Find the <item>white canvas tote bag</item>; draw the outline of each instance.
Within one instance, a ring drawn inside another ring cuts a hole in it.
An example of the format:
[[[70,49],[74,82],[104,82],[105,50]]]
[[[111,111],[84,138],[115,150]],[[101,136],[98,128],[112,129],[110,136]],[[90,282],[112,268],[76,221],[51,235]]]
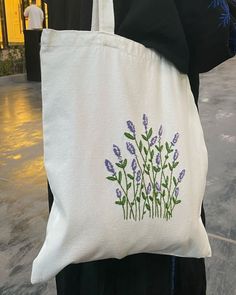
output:
[[[200,216],[202,202],[205,190],[208,162],[202,127],[187,76],[183,74],[156,52],[128,39],[114,34],[114,14],[112,0],[99,0],[97,8],[94,4],[93,19],[93,31],[64,31],[44,30],[42,36],[41,51],[43,112],[44,147],[46,172],[54,197],[54,202],[48,220],[45,241],[33,264],[31,282],[36,283],[48,280],[69,264],[109,258],[122,258],[128,255],[138,253],[157,253],[188,257],[204,257],[212,255],[207,235]]]

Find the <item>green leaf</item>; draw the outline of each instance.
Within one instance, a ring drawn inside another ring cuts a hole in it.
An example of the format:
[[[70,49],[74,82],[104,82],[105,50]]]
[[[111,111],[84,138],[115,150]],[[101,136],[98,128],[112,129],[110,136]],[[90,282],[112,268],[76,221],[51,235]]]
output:
[[[147,170],[143,171],[148,175],[149,175],[149,171]]]
[[[160,207],[161,205],[161,203],[159,199],[156,199],[157,202]]]
[[[181,200],[178,200],[174,199],[174,202],[176,205],[181,203]]]
[[[130,182],[127,187],[128,191],[130,189],[132,184]]]
[[[150,171],[150,164],[147,165],[147,170]]]
[[[169,176],[167,176],[165,182],[167,185],[169,181]]]
[[[129,133],[125,132],[127,133],[124,133],[125,136],[130,139],[133,140],[135,139],[135,137]]]
[[[108,177],[107,178],[107,179],[112,181],[116,181],[118,179],[115,177],[110,176]]]
[[[146,136],[142,134],[142,138],[146,141],[147,141],[147,137]]]
[[[166,154],[165,159],[168,159],[170,157],[167,155]]]
[[[116,201],[115,204],[120,205],[122,205],[122,201]]]
[[[170,171],[173,171],[173,169],[170,163],[168,163],[168,164]]]
[[[154,154],[154,150],[152,150],[151,153],[151,160],[153,160]]]
[[[154,165],[153,169],[155,173],[156,172],[157,174],[158,170],[158,167],[157,169]]]
[[[153,197],[151,195],[149,198],[151,201],[152,203],[153,201]]]
[[[122,169],[123,167],[122,163],[116,163],[116,166]]]
[[[131,206],[135,205],[134,204],[134,202],[131,202]]]
[[[167,165],[164,165],[162,168],[162,169],[166,169],[167,167]]]
[[[177,182],[175,177],[173,177],[173,181],[175,186],[177,186]]]
[[[169,145],[167,141],[165,144],[165,146],[168,153],[169,153]]]
[[[126,197],[124,196],[122,200],[122,205],[124,205],[126,201]]]
[[[158,171],[156,172],[160,172],[161,170],[161,168],[159,166],[157,169]]]
[[[127,164],[127,160],[126,158],[123,162],[123,168],[126,168]]]
[[[139,146],[139,151],[142,152],[143,144],[141,140],[140,139]]]
[[[151,127],[147,135],[147,139],[149,140],[151,138],[153,131]]]
[[[162,186],[167,189],[167,184],[166,183],[162,183]]]
[[[148,151],[146,147],[144,147],[144,151],[147,156],[148,152]]]
[[[160,148],[160,153],[163,149],[163,145],[161,145]]]
[[[146,208],[150,211],[151,209],[149,204],[146,204]]]
[[[147,197],[146,196],[143,191],[142,193],[142,197],[145,201]]]
[[[134,180],[134,176],[130,175],[132,174],[127,174],[128,177],[132,180]]]
[[[137,202],[140,202],[140,197],[138,197],[136,198]]]
[[[158,151],[159,153],[161,150],[156,144],[155,146],[155,147]]]
[[[121,183],[122,179],[122,175],[121,171],[119,171],[118,176],[118,182]]]
[[[176,168],[178,166],[179,162],[175,162],[173,165],[173,168]]]

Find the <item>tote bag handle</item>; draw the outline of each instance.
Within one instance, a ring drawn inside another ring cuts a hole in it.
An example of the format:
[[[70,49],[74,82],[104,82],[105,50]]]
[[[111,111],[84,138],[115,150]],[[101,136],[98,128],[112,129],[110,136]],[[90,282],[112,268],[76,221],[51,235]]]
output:
[[[114,9],[113,0],[93,0],[92,24],[91,29],[93,31],[106,32],[114,34],[115,28]]]

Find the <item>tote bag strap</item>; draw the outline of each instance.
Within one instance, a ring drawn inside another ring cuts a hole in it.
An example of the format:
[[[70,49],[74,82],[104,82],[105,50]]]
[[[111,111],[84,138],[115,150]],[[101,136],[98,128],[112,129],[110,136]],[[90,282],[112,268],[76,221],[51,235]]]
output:
[[[106,32],[114,34],[115,28],[114,9],[113,0],[93,0],[92,24],[91,29],[93,31]]]

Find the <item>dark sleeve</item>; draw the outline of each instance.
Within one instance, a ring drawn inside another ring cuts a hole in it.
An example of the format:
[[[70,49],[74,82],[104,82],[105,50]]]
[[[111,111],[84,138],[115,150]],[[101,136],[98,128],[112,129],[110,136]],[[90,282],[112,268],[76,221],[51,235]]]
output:
[[[147,47],[155,49],[158,52],[177,67],[181,72],[188,73],[189,57],[189,53],[182,24],[174,0],[114,0],[114,4],[116,20],[116,33],[123,36],[140,43]]]
[[[61,1],[55,0],[44,0],[48,6],[49,28],[60,30],[90,30],[91,26],[91,16],[92,6],[93,0],[59,0]]]
[[[191,0],[176,0],[176,5],[178,9],[185,33],[190,55],[190,69],[192,68],[199,73],[208,71],[228,59],[235,55],[235,51],[234,44],[235,26],[234,22],[235,10],[233,3],[230,8],[226,1],[227,0],[197,0],[199,1]],[[232,0],[235,4],[236,2]]]

